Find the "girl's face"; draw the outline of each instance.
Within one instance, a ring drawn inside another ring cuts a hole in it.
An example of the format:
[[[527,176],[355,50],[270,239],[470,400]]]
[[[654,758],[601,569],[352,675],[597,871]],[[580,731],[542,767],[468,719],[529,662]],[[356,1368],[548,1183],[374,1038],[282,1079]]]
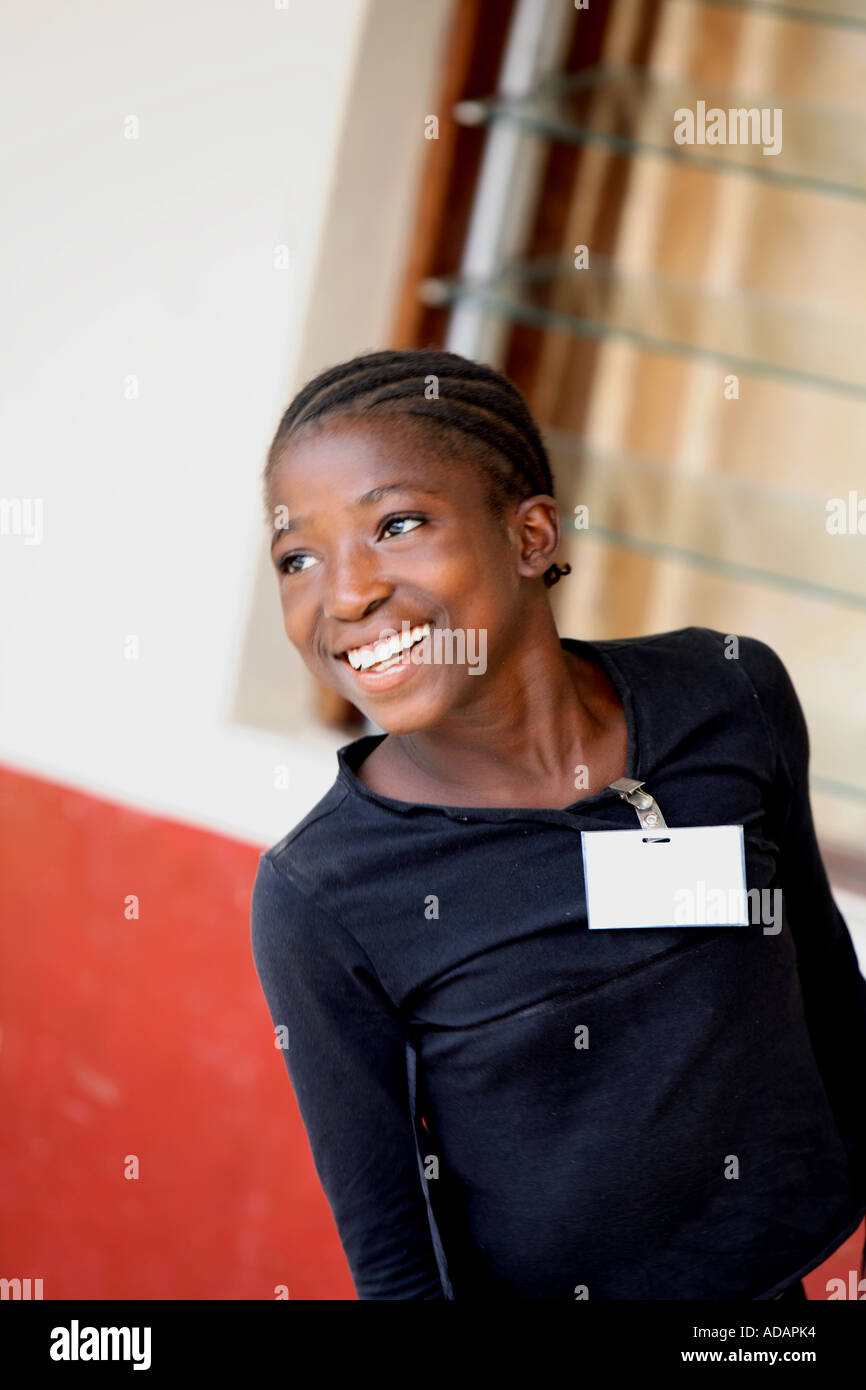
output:
[[[440,462],[430,451],[422,424],[390,418],[376,423],[338,420],[302,433],[286,448],[271,479],[269,499],[275,526],[272,552],[287,635],[317,679],[345,696],[386,733],[405,734],[439,724],[448,714],[479,700],[516,635],[521,583],[540,574],[539,562],[524,564],[521,556],[540,541],[531,521],[520,527],[529,502],[514,509],[516,521],[503,531],[488,508],[485,482],[476,468],[459,460]],[[356,666],[370,659],[393,658],[385,669],[354,669],[349,652]],[[376,645],[393,636],[402,642],[387,649]],[[551,524],[559,540],[555,505],[551,502]]]

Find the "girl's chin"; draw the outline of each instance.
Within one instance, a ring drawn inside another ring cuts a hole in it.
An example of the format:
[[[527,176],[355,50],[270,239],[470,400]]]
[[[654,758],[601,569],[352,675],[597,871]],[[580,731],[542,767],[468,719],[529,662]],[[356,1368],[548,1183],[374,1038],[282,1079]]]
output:
[[[396,736],[411,735],[440,725],[449,711],[448,703],[442,700],[428,701],[410,698],[408,690],[405,697],[396,689],[393,695],[379,699],[368,697],[356,698],[355,703],[369,721],[385,733]]]
[[[453,703],[441,684],[443,669],[436,670],[428,663],[398,663],[382,672],[357,671],[346,662],[341,662],[340,678],[335,681],[333,669],[324,672],[315,670],[316,677],[342,698],[347,699],[372,723],[386,733],[398,735],[415,733],[440,723]],[[430,680],[436,680],[435,695]]]

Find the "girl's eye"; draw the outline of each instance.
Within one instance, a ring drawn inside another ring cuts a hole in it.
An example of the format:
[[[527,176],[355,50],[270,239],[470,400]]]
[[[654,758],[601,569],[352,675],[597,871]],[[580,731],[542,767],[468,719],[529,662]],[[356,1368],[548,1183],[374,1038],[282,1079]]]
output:
[[[294,562],[308,559],[312,561],[316,558],[303,552],[293,552],[283,557],[277,567],[280,574],[293,574],[301,572],[309,566],[296,566]],[[424,524],[424,518],[415,516],[401,515],[389,519],[384,523],[383,532],[388,532],[396,525],[401,525],[407,522],[410,523],[410,529],[417,525]],[[401,535],[408,534],[408,530],[401,530],[395,533]]]
[[[296,560],[311,559],[315,558],[302,553],[293,553],[283,557],[278,566],[279,574],[294,573],[300,572],[299,568],[295,567],[293,563]]]
[[[423,518],[411,516],[405,516],[401,515],[393,518],[386,523],[384,528],[386,531],[391,529],[391,527],[399,523],[402,523],[407,521],[416,525],[423,524]],[[400,535],[407,534],[406,530],[396,533]]]

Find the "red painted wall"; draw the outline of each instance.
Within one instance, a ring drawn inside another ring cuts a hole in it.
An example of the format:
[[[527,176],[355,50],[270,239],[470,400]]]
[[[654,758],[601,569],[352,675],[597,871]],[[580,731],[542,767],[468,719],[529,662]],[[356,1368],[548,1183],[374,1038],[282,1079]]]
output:
[[[0,1082],[3,1123],[0,1135],[0,1277],[42,1278],[45,1299],[273,1299],[276,1285],[286,1284],[291,1299],[353,1299],[354,1289],[327,1204],[318,1183],[297,1107],[254,969],[249,936],[249,904],[259,851],[221,836],[145,815],[39,779],[0,768]],[[827,1280],[857,1267],[863,1228],[806,1282],[810,1298],[824,1298]],[[125,917],[125,899],[133,893],[140,899],[139,920]],[[127,1154],[139,1159],[139,1180],[123,1177]]]
[[[249,935],[249,904],[259,853],[249,845],[123,808],[45,781],[0,769],[0,1084],[3,1121],[0,1136],[0,1276],[42,1278],[44,1298],[273,1299],[276,1284],[287,1284],[291,1299],[353,1299],[353,1283],[311,1161],[304,1131],[254,968]],[[141,900],[139,921],[125,918],[125,898],[134,893]],[[139,1157],[140,1180],[124,1178],[125,1156]]]

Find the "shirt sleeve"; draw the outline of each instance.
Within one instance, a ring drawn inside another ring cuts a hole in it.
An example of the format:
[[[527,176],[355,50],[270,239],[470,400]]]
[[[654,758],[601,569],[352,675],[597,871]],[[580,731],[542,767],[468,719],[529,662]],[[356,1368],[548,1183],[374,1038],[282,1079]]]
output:
[[[318,908],[267,856],[262,854],[253,891],[251,925],[254,962],[273,1023],[287,1028],[288,1042],[283,1055],[311,1147],[315,1167],[334,1216],[359,1299],[445,1299],[433,1246],[410,1111],[404,1029],[366,954],[348,931]]]
[[[740,660],[750,678],[768,726],[776,760],[769,811],[773,835],[779,847],[778,882],[797,953],[802,998],[812,1046],[838,1128],[846,1148],[859,1204],[866,1202],[866,988],[848,928],[833,897],[815,834],[808,785],[809,739],[803,711],[788,672],[774,650],[756,639],[740,638]]]

